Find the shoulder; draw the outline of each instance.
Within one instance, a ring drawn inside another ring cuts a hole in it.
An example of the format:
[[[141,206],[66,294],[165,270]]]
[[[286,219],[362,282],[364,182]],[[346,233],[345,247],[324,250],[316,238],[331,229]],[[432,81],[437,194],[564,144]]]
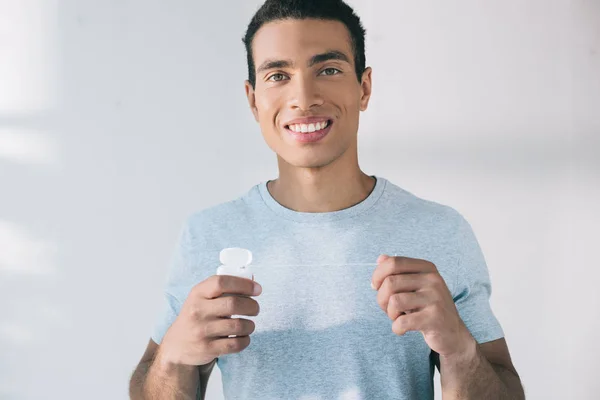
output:
[[[257,184],[245,193],[233,199],[210,206],[196,211],[188,215],[184,222],[184,229],[192,234],[195,233],[211,231],[220,231],[233,225],[238,225],[244,223],[252,214],[257,209],[254,205],[259,196]]]
[[[403,219],[409,219],[421,226],[425,225],[431,228],[443,228],[456,231],[468,223],[462,214],[452,206],[420,197],[413,193],[387,180],[383,201],[387,211],[391,214]]]

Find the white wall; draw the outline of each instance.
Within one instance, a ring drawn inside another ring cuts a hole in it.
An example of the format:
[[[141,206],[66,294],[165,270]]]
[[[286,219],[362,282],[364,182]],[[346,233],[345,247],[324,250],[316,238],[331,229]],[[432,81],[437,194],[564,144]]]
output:
[[[147,342],[158,307],[168,258],[183,218],[194,211],[242,194],[256,182],[276,176],[275,158],[264,143],[247,107],[243,89],[246,67],[241,37],[258,1],[140,1],[10,0],[0,2],[0,375],[0,399],[126,399],[128,379]],[[592,0],[383,1],[351,0],[368,29],[367,60],[374,69],[374,94],[369,111],[363,115],[360,132],[361,166],[419,195],[458,208],[472,224],[487,257],[494,289],[492,304],[505,329],[510,349],[530,399],[594,399],[600,390],[596,376],[600,323],[597,258],[593,257],[600,200],[600,1]],[[215,370],[210,382],[209,399],[221,399],[220,376]]]

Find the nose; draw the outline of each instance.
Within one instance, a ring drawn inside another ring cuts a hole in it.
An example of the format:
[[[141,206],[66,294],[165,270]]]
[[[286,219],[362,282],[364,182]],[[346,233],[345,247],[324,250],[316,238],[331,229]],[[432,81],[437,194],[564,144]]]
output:
[[[319,89],[314,80],[300,76],[296,76],[291,86],[291,94],[289,103],[291,109],[304,111],[309,110],[314,107],[319,106],[323,104],[323,99],[319,91]]]

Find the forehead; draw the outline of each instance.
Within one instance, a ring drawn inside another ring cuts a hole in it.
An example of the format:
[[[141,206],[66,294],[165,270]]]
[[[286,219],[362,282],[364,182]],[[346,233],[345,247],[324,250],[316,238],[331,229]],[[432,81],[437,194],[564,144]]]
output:
[[[295,19],[287,19],[267,23],[260,28],[255,35],[252,44],[252,52],[255,65],[260,65],[264,60],[274,59],[306,60],[314,55],[333,50],[337,50],[346,54],[351,61],[353,57],[350,33],[344,24],[338,21],[310,19],[299,20]]]

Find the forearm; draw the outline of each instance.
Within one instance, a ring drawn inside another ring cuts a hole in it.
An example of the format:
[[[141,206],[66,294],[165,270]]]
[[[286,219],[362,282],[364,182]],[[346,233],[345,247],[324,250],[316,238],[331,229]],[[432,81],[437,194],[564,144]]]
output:
[[[206,382],[209,378],[201,379],[198,367],[192,366],[183,366],[171,364],[163,361],[158,354],[154,360],[140,364],[134,373],[130,385],[130,398],[133,400],[152,400],[156,399],[183,400],[196,400],[199,389],[202,381]],[[201,392],[203,399],[205,386]]]
[[[440,357],[440,371],[443,400],[487,399],[492,400],[520,400],[525,398],[522,386],[517,373],[498,365],[491,364],[479,350],[479,346],[475,343],[473,347],[467,354],[462,354],[459,358],[447,359]]]

